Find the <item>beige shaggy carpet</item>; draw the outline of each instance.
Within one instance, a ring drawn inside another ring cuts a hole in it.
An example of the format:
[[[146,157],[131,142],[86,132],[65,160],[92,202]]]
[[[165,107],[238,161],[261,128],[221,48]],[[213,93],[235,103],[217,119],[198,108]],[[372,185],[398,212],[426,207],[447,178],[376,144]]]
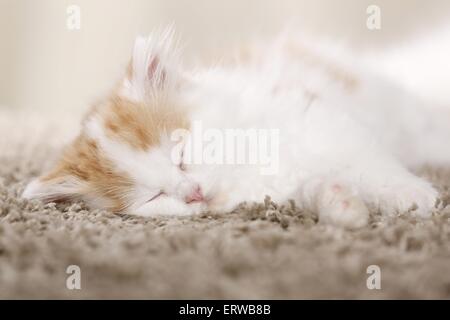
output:
[[[53,112],[30,114],[23,112],[8,112],[0,110],[0,298],[264,298],[369,298],[450,298],[450,206],[442,209],[432,219],[420,221],[404,215],[396,218],[383,218],[374,214],[370,226],[358,231],[347,231],[318,224],[314,215],[299,211],[290,205],[282,207],[267,201],[260,204],[243,206],[236,212],[225,215],[212,214],[183,218],[117,216],[104,211],[90,210],[81,203],[59,205],[25,201],[19,197],[27,181],[41,172],[58,151],[62,144],[73,135],[78,125],[78,117]],[[441,189],[444,207],[450,199],[450,170],[425,169],[422,173],[429,178]],[[77,264],[81,269],[81,290],[67,290],[66,285],[66,267]],[[366,270],[369,265],[378,265],[381,270],[381,290],[369,290],[366,285],[367,275]]]

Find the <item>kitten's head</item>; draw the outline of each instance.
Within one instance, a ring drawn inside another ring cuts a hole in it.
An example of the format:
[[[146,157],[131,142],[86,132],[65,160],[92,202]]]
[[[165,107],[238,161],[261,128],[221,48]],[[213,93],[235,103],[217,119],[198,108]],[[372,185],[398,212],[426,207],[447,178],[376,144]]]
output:
[[[24,198],[37,198],[48,202],[76,199],[82,199],[95,207],[107,208],[117,212],[127,211],[131,212],[150,213],[165,210],[175,213],[206,206],[206,195],[202,184],[183,162],[183,151],[180,143],[169,138],[174,129],[189,129],[189,121],[186,108],[181,103],[178,92],[184,85],[177,61],[176,49],[173,45],[172,32],[166,32],[146,39],[137,38],[132,59],[125,79],[109,97],[94,107],[84,120],[82,131],[75,141],[67,147],[58,163],[50,172],[31,182],[24,191]]]

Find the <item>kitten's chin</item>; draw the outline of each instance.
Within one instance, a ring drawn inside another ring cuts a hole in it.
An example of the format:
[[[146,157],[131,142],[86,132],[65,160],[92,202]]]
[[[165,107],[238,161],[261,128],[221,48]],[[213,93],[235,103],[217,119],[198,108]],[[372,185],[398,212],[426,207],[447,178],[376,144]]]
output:
[[[193,203],[187,204],[188,211],[190,215],[200,214],[205,212],[210,211],[208,204],[204,202],[195,202]]]

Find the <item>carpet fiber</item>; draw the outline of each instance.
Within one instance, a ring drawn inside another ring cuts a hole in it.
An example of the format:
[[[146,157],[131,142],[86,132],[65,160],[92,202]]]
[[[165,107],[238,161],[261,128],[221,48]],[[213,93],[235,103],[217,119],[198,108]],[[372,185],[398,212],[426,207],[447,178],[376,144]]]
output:
[[[279,206],[261,198],[261,204],[248,204],[227,215],[208,214],[183,218],[118,216],[104,211],[90,210],[81,203],[54,205],[20,199],[20,194],[25,184],[34,176],[38,175],[58,152],[62,144],[72,137],[78,125],[78,118],[52,112],[50,117],[44,113],[31,115],[23,112],[7,112],[0,110],[0,298],[274,298],[450,298],[450,207],[444,208],[450,199],[450,169],[425,168],[421,173],[430,179],[441,190],[442,208],[432,219],[421,221],[404,215],[394,218],[384,218],[374,214],[368,227],[355,231],[347,231],[319,224],[313,214],[301,212],[291,204]],[[66,289],[66,269],[70,264],[81,267],[81,290]],[[369,265],[378,265],[381,271],[381,289],[369,290],[365,284],[369,275],[366,271]]]

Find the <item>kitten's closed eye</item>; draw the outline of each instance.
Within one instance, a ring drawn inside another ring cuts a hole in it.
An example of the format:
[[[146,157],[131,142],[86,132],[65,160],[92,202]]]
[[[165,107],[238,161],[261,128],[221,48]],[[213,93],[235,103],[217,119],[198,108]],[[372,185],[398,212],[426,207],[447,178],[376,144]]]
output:
[[[160,192],[148,200],[147,202],[150,202],[166,194],[165,193],[164,191],[160,191]]]
[[[184,162],[183,163],[184,155],[184,151],[181,151],[180,160],[180,162],[178,166],[181,171],[186,171],[186,166]]]

